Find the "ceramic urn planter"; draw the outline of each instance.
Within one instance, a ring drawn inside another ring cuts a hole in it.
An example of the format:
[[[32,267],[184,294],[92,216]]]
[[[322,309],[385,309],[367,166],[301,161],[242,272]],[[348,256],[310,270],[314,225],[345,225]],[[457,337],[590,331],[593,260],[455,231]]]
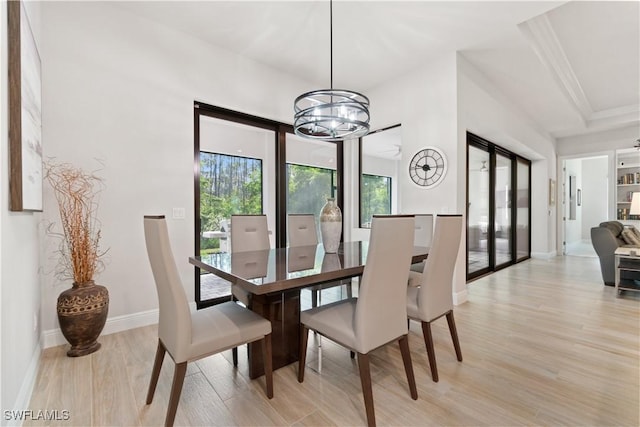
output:
[[[71,345],[71,349],[67,352],[67,356],[72,357],[84,356],[100,349],[101,345],[97,340],[105,325],[109,306],[109,296],[107,288],[91,281],[83,284],[74,283],[73,287],[62,292],[59,296],[57,302],[57,314],[62,333]]]
[[[326,253],[336,253],[340,243],[342,231],[342,214],[340,209],[336,203],[334,198],[328,198],[320,213],[320,227],[323,246]]]

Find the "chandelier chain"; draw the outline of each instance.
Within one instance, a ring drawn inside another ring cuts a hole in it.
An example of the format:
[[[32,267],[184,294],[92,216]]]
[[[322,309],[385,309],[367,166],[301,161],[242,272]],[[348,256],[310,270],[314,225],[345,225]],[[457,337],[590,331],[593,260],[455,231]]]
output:
[[[332,10],[332,0],[330,0],[330,89],[333,89],[333,22],[332,15],[333,17]]]

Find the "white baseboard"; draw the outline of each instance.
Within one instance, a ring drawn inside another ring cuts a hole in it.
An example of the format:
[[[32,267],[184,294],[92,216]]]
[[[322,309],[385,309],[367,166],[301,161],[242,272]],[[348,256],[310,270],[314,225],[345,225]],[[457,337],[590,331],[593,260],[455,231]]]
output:
[[[453,302],[455,306],[460,305],[468,301],[468,292],[466,288],[462,291],[453,293]]]
[[[42,352],[41,344],[39,343],[36,347],[19,391],[18,395],[16,399],[13,413],[17,413],[22,412],[26,409],[28,409],[40,364],[40,360]],[[6,426],[20,426],[26,420],[22,420],[17,417],[11,417],[7,422]],[[5,416],[6,421],[6,413]]]
[[[158,323],[158,309],[155,309],[146,311],[108,318],[101,335],[107,335],[127,330],[150,325]],[[67,342],[59,328],[43,331],[42,348],[47,348],[65,344]],[[190,310],[194,311],[197,308],[195,302],[190,302]]]
[[[542,259],[548,260],[557,256],[557,252],[555,249],[554,251],[548,252],[531,252],[531,258]]]
[[[150,325],[158,322],[158,309],[154,309],[147,311],[109,318],[107,320],[101,335],[106,335],[127,330]],[[59,327],[55,329],[43,332],[44,348],[53,347],[67,343]]]

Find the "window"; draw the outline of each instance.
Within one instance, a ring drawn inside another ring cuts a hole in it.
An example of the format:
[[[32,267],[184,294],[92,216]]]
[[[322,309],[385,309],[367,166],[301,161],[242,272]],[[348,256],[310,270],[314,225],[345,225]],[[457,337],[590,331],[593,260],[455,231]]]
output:
[[[286,228],[288,211],[303,210],[319,214],[327,196],[334,196],[339,206],[343,206],[343,142],[313,141],[295,136],[291,125],[194,101],[194,238],[195,254],[219,250],[227,243],[222,221],[230,218],[230,213],[266,214],[270,233],[271,247],[285,247],[287,243]],[[201,275],[200,269],[195,268],[195,299],[198,309],[229,300],[229,283],[212,275]],[[317,209],[306,197],[322,185],[326,189],[318,196]],[[306,189],[299,183],[290,188],[288,173],[292,173],[295,172],[294,182],[309,178]],[[311,180],[314,168],[320,170],[315,178],[319,181]]]
[[[335,189],[336,171],[334,170],[316,167],[292,164],[287,164],[287,180],[288,184],[287,205],[287,213],[312,213],[318,215],[326,202],[326,198],[331,197],[335,197]]]
[[[321,241],[321,235],[319,227],[319,218],[320,212],[328,197],[339,198],[337,166],[338,158],[341,149],[336,142],[312,140],[295,135],[287,134],[286,147],[286,192],[285,196],[286,214],[315,214],[318,238]],[[342,210],[341,201],[336,200]]]
[[[374,214],[391,214],[391,192],[392,178],[378,175],[362,174],[360,197],[361,202],[360,221],[363,228],[369,228]]]
[[[398,205],[401,191],[397,177],[404,168],[401,161],[402,157],[402,126],[398,124],[373,131],[360,139],[359,144],[359,216],[359,228],[369,228],[374,214],[398,214]]]
[[[216,231],[225,232],[232,214],[261,214],[263,205],[262,190],[262,163],[260,159],[205,152],[200,152],[200,222],[201,226],[200,241],[200,255],[226,249],[226,238]]]
[[[212,111],[199,103],[194,109],[194,173],[194,202],[195,212],[194,231],[195,254],[200,255],[220,251],[227,252],[230,248],[230,220],[232,214],[267,214],[269,230],[276,230],[275,213],[276,185],[275,181],[276,165],[274,156],[276,145],[276,131],[263,123],[246,120],[232,121],[227,111]],[[223,279],[195,268],[195,297],[198,308],[230,300],[230,284]]]

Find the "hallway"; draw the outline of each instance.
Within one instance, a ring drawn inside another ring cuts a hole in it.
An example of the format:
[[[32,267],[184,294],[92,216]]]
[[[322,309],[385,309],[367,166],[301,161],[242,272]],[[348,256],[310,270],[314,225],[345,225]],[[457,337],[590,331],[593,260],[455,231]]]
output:
[[[571,256],[582,257],[597,258],[597,255],[590,240],[583,240],[567,244],[566,251],[566,255]]]

